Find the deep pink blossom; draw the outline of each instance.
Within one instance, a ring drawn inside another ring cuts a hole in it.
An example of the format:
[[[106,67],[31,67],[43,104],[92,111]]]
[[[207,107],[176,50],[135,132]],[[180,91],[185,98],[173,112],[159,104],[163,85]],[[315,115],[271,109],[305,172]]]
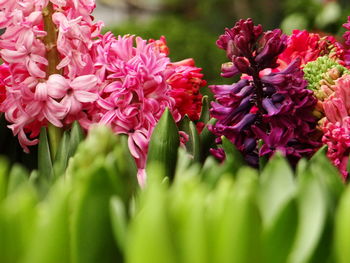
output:
[[[202,79],[204,75],[200,73],[201,69],[196,67],[193,59],[189,59],[174,63],[172,63],[169,67],[175,71],[167,80],[167,82],[171,87],[170,95],[175,99],[176,103],[175,107],[177,108],[183,118],[187,114],[189,118],[193,121],[195,121],[199,119],[202,106],[202,96],[200,92],[200,88],[206,86],[206,81]]]

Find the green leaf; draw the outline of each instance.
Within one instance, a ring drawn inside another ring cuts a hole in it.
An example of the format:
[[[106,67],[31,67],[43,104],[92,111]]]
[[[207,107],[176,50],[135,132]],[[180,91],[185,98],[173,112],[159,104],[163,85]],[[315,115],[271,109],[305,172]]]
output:
[[[9,165],[8,161],[4,157],[0,157],[0,203],[5,198],[7,194],[8,182],[8,175]]]
[[[200,122],[207,123],[210,119],[210,114],[209,109],[210,105],[208,96],[204,95],[202,99],[202,107],[200,117],[198,121]]]
[[[68,162],[70,146],[70,137],[68,131],[65,131],[61,139],[60,144],[57,151],[53,168],[55,177],[59,177],[63,175],[67,166]]]
[[[139,263],[174,263],[179,262],[177,256],[173,243],[172,238],[173,229],[170,228],[170,224],[167,212],[167,186],[161,183],[161,176],[153,172],[163,168],[154,164],[149,167],[150,171],[147,175],[150,175],[146,188],[142,193],[140,197],[140,207],[138,212],[132,221],[129,229],[128,236],[126,254],[126,262]]]
[[[43,181],[50,181],[52,178],[52,171],[53,171],[51,155],[48,139],[47,132],[45,127],[44,126],[41,130],[39,139],[40,139],[38,151],[38,170],[40,179],[38,180]]]
[[[226,157],[225,160],[224,164],[225,168],[225,171],[230,173],[235,176],[237,172],[245,163],[242,155],[237,149],[235,145],[229,140],[226,137],[222,136],[222,146],[225,152]]]
[[[336,213],[335,224],[335,250],[337,262],[342,263],[349,263],[350,253],[349,247],[350,239],[350,186],[348,186],[345,192],[340,201],[338,209]]]
[[[256,196],[258,183],[256,171],[250,168],[242,168],[239,172],[234,190],[232,194],[228,196],[226,211],[223,215],[220,223],[217,227],[217,237],[215,243],[215,259],[211,262],[230,263],[257,263],[261,262],[261,220],[256,200]]]
[[[9,195],[14,192],[20,187],[24,184],[28,183],[29,181],[29,174],[27,170],[22,166],[18,164],[14,164],[11,169],[10,173],[9,178],[7,193]]]
[[[110,208],[111,220],[115,239],[121,251],[125,250],[127,235],[127,229],[128,225],[127,218],[127,213],[125,209],[125,205],[124,204],[120,198],[116,196],[113,196],[110,201]]]
[[[210,157],[206,158],[205,162],[203,165],[201,172],[201,178],[202,176],[204,182],[208,184],[209,186],[214,187],[218,181],[221,177],[222,176],[221,172],[221,168],[218,166],[220,165],[216,159],[212,156],[208,156]]]
[[[320,182],[325,192],[325,196],[327,200],[327,205],[329,209],[330,214],[334,214],[336,207],[341,196],[345,188],[345,186],[342,180],[342,176],[339,172],[337,168],[334,167],[326,156],[323,150],[309,161],[309,167],[310,171]]]
[[[285,262],[295,237],[297,222],[297,208],[295,199],[296,187],[292,171],[286,159],[277,152],[267,164],[261,173],[259,193],[259,205],[263,221],[264,228],[263,233],[263,240],[264,262],[274,263]]]
[[[85,138],[84,133],[80,125],[77,121],[75,121],[72,126],[69,142],[69,150],[68,159],[74,155],[78,147],[78,146],[84,139]]]
[[[264,259],[263,262],[270,263],[277,263],[286,262],[289,253],[294,241],[298,224],[297,211],[297,206],[295,198],[291,197],[285,201],[276,214],[273,221],[271,222],[269,227],[264,227],[263,234],[263,255]]]
[[[32,242],[27,244],[28,249],[28,253],[25,258],[24,263],[53,263],[70,262],[70,211],[69,202],[71,189],[69,185],[65,183],[63,179],[61,179],[53,186],[44,202],[40,207],[38,223],[35,229],[36,230]]]
[[[119,174],[116,178],[117,182],[117,191],[119,196],[123,201],[127,205],[132,197],[136,192],[139,187],[137,180],[137,169],[135,161],[130,152],[128,146],[128,140],[127,136],[119,135],[117,138],[117,142],[112,153],[110,155],[111,171],[110,169],[111,174]]]
[[[200,160],[203,164],[208,155],[210,154],[209,150],[214,146],[215,138],[216,138],[215,135],[208,130],[208,125],[213,125],[215,124],[217,120],[213,118],[209,120],[209,121],[205,126],[200,134],[199,138],[200,140]]]
[[[111,222],[109,205],[111,197],[116,194],[116,182],[114,177],[106,170],[103,156],[98,156],[93,163],[90,164],[90,168],[76,171],[79,175],[74,176],[76,179],[74,185],[75,193],[72,213],[71,217],[72,231],[72,263],[118,262],[122,258],[114,240],[113,231]]]
[[[288,263],[303,263],[309,262],[313,257],[322,237],[323,231],[326,224],[328,212],[326,194],[319,180],[312,174],[308,170],[299,177],[298,202],[298,220],[299,222],[295,241],[292,247],[291,252],[287,260]]]
[[[193,122],[192,123],[186,114],[180,123],[179,128],[180,130],[185,132],[189,137],[187,142],[186,143],[186,149],[192,157],[192,159],[196,162],[198,162],[200,157],[200,150],[199,135],[196,126]]]
[[[19,187],[4,200],[0,205],[0,262],[4,262],[15,263],[19,262],[23,263],[23,261],[34,236],[37,217],[37,205],[38,199],[35,190],[28,184]]]
[[[277,152],[273,157],[267,164],[261,174],[260,182],[259,195],[259,202],[261,210],[264,226],[268,228],[274,223],[275,217],[279,214],[286,204],[295,194],[296,188],[294,180],[293,173],[287,161]]]
[[[172,115],[168,109],[166,109],[154,130],[152,134],[149,146],[147,161],[146,170],[149,164],[157,162],[161,164],[166,168],[164,176],[167,176],[171,179],[173,179],[175,173],[178,149],[180,141],[179,138],[178,130]]]

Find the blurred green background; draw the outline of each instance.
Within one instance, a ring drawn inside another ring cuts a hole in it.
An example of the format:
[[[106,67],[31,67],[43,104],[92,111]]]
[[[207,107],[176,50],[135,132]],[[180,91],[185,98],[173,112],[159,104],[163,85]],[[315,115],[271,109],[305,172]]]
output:
[[[219,35],[223,32],[225,27],[232,27],[238,19],[252,17],[255,22],[263,25],[264,29],[270,29],[281,27],[286,33],[290,33],[293,29],[306,29],[318,32],[330,33],[336,35],[341,35],[343,31],[341,27],[350,13],[350,0],[344,0],[333,1],[327,0],[195,0],[99,0],[95,14],[97,18],[106,22],[107,30],[113,31],[116,35],[123,34],[135,34],[146,38],[158,38],[162,35],[166,36],[170,50],[170,56],[173,61],[179,60],[189,57],[193,57],[199,67],[201,67],[209,84],[229,82],[220,77],[220,65],[226,61],[224,52],[216,47],[215,42]]]

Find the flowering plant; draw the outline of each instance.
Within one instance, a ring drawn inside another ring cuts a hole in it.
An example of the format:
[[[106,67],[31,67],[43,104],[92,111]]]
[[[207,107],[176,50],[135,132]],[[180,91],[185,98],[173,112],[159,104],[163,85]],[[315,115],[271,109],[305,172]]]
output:
[[[217,137],[216,142],[221,143],[221,136],[226,136],[238,149],[244,156],[247,162],[254,166],[259,166],[259,159],[265,156],[269,158],[278,150],[294,164],[302,157],[310,157],[323,144],[329,145],[327,155],[338,168],[345,178],[349,175],[346,169],[349,152],[349,110],[348,101],[349,77],[348,42],[349,32],[344,33],[345,45],[338,42],[331,36],[322,37],[315,33],[310,33],[306,31],[294,30],[291,36],[284,35],[279,29],[263,32],[261,25],[255,26],[251,19],[241,20],[231,29],[226,29],[225,34],[220,37],[217,42],[218,47],[225,50],[230,62],[223,64],[222,69],[222,77],[232,77],[238,74],[242,74],[239,81],[231,85],[216,85],[210,86],[217,100],[212,105],[211,113],[218,121],[209,128]],[[211,150],[217,158],[223,159],[225,155],[223,148],[219,147]],[[348,23],[343,26],[349,30]]]
[[[52,158],[56,154],[63,130],[69,128],[75,120],[87,131],[94,122],[110,125],[116,134],[127,134],[129,147],[139,169],[139,180],[143,180],[148,143],[153,130],[165,109],[168,107],[177,123],[186,113],[191,120],[199,120],[202,97],[198,90],[205,85],[202,75],[192,59],[172,63],[167,55],[169,51],[164,37],[159,40],[147,40],[129,35],[114,37],[111,33],[101,34],[102,22],[94,22],[91,13],[95,7],[94,0],[86,1],[71,0],[63,1],[35,1],[29,0],[21,2],[13,0],[1,2],[0,27],[7,29],[0,38],[0,55],[4,62],[1,66],[1,104],[0,109],[4,114],[14,135],[18,136],[19,142],[25,151],[30,152],[28,147],[38,143],[38,136],[42,127],[48,127]]]

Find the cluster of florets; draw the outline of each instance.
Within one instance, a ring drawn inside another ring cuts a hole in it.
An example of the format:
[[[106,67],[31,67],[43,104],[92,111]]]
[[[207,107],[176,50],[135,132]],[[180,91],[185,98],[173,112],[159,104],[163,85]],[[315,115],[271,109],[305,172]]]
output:
[[[23,148],[28,152],[28,146],[36,144],[41,127],[49,125],[65,128],[76,120],[86,129],[96,122],[110,125],[116,134],[128,134],[130,150],[135,159],[140,170],[144,169],[150,137],[165,108],[169,108],[177,122],[186,114],[193,120],[198,119],[201,106],[201,96],[198,89],[206,84],[199,68],[195,67],[193,59],[173,64],[168,57],[168,48],[164,39],[147,41],[135,36],[114,37],[111,33],[100,34],[102,22],[94,23],[91,13],[95,7],[95,0],[87,0],[15,1],[8,1],[1,4],[0,19],[0,27],[7,29],[0,39],[1,57],[5,63],[0,67],[1,83],[0,81],[1,109]]]
[[[232,29],[226,29],[225,35],[221,35],[216,45],[225,50],[230,61],[222,66],[222,76],[231,77],[240,74],[244,74],[239,82],[229,85],[217,85],[211,87],[217,102],[212,104],[211,115],[217,119],[217,123],[211,127],[212,132],[219,137],[216,142],[220,142],[220,136],[225,136],[232,141],[243,154],[248,162],[252,165],[257,166],[259,156],[270,156],[277,150],[294,161],[303,156],[310,155],[320,144],[312,138],[315,130],[315,117],[311,114],[317,102],[312,91],[306,89],[307,83],[303,77],[303,72],[300,67],[300,61],[298,57],[280,72],[278,68],[279,55],[286,49],[288,37],[278,30],[263,32],[262,27],[254,25],[251,19],[239,21]],[[223,157],[222,148],[211,150],[218,158]]]
[[[90,14],[95,6],[94,1],[66,0],[68,1],[5,1],[2,5],[2,9],[0,13],[0,27],[7,30],[1,35],[0,48],[0,54],[4,62],[3,69],[8,68],[9,76],[2,79],[3,83],[6,88],[6,94],[0,110],[5,113],[6,119],[11,123],[10,127],[15,135],[18,135],[19,141],[23,148],[28,151],[27,146],[36,144],[40,128],[50,123],[58,127],[62,127],[72,121],[75,115],[97,99],[97,79],[93,74],[92,60],[89,52],[94,38],[98,36],[101,23],[93,24]],[[56,27],[58,31],[58,39],[56,35]],[[28,133],[32,139],[28,138]]]

